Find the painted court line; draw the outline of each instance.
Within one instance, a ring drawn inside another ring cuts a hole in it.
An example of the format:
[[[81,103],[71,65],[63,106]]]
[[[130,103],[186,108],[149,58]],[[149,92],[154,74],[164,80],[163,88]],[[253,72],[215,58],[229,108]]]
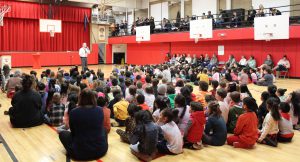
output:
[[[18,161],[14,154],[11,150],[8,145],[0,133],[0,140],[3,144],[3,145],[8,153],[10,157],[13,161],[14,162],[18,162]]]

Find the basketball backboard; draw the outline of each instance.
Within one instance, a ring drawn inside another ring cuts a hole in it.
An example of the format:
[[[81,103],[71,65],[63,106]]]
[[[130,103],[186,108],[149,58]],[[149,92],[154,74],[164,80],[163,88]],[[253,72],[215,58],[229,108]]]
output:
[[[267,41],[275,39],[289,39],[289,16],[287,15],[278,15],[278,16],[258,17],[257,16],[254,20],[254,39],[257,40],[267,40]]]
[[[140,27],[136,27],[136,40],[137,42],[146,41],[150,41],[150,26],[138,26]]]
[[[190,38],[192,39],[207,38],[211,38],[213,37],[212,24],[212,19],[198,19],[200,20],[196,20],[190,21]]]
[[[44,19],[40,19],[40,32],[52,32],[50,31],[57,33],[61,33],[62,31],[61,24],[61,20]]]

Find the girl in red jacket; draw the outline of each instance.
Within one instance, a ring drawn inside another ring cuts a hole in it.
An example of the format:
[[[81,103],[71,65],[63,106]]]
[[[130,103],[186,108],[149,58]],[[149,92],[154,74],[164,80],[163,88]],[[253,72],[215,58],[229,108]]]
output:
[[[190,105],[190,120],[189,120],[186,128],[184,133],[185,141],[184,147],[195,149],[201,149],[202,147],[201,141],[203,133],[205,122],[206,122],[204,113],[203,108],[203,106],[198,102],[191,102]]]
[[[258,107],[256,102],[254,98],[250,97],[246,97],[243,101],[243,108],[247,111],[243,114],[239,116],[236,126],[234,130],[234,135],[227,138],[227,143],[228,145],[232,145],[236,148],[252,148],[255,144],[258,138],[258,127],[257,129],[258,120],[255,112],[257,111]]]

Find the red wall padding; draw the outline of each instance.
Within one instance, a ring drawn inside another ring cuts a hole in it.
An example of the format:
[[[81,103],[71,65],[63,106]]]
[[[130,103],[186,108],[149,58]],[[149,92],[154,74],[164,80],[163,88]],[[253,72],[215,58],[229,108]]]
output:
[[[163,43],[152,43],[132,44],[128,44],[127,49],[127,64],[139,64],[143,65],[148,64],[158,64],[163,63],[167,52],[171,52],[172,54],[177,53],[183,53],[200,56],[202,54],[209,54],[210,56],[218,51],[218,45],[224,45],[225,49],[225,55],[221,56],[218,56],[219,61],[227,61],[230,54],[233,54],[239,62],[241,55],[246,56],[247,60],[252,54],[256,60],[258,65],[262,64],[268,53],[273,56],[273,60],[277,63],[283,55],[287,55],[287,56],[291,63],[290,76],[295,77],[300,77],[300,49],[299,45],[300,39],[292,39],[290,40],[273,40],[269,42],[264,41],[244,40],[220,41],[200,42],[196,44],[193,42],[185,42]],[[108,58],[107,63],[111,63],[111,57],[107,55]]]
[[[54,66],[75,65],[80,65],[81,63],[78,51],[74,51],[70,52],[39,52],[40,54],[40,60],[41,66]],[[29,67],[33,66],[33,54],[37,54],[37,52],[1,52],[0,55],[10,55],[12,58],[12,67]],[[98,44],[93,44],[92,46],[91,53],[88,57],[88,64],[98,64]]]
[[[128,44],[127,47],[127,64],[138,64],[142,65],[149,64],[156,64],[163,63],[166,55],[167,52],[168,54],[170,47],[170,43],[156,43],[146,44],[143,43],[139,44]]]

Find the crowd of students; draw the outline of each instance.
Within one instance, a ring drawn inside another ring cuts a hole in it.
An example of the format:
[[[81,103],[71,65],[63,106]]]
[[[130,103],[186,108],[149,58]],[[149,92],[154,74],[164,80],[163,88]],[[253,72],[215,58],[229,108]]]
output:
[[[71,158],[78,160],[88,160],[97,159],[105,155],[108,149],[108,139],[107,134],[111,131],[111,126],[118,127],[125,126],[125,130],[119,129],[115,130],[123,142],[128,143],[132,153],[139,158],[148,161],[156,157],[157,153],[175,155],[183,152],[183,148],[200,149],[206,145],[221,146],[226,143],[237,148],[253,148],[256,142],[273,146],[277,146],[277,142],[291,142],[294,134],[293,130],[298,128],[300,112],[300,91],[295,91],[290,94],[286,95],[286,89],[277,88],[274,84],[267,85],[269,89],[261,94],[262,104],[258,106],[247,86],[251,81],[248,77],[248,67],[243,67],[241,72],[230,68],[238,64],[233,62],[231,56],[223,73],[213,66],[211,70],[205,69],[209,64],[200,66],[198,61],[194,64],[187,59],[180,58],[178,62],[187,61],[187,64],[168,63],[160,65],[154,65],[136,66],[132,65],[114,68],[107,80],[100,69],[96,71],[90,70],[80,72],[76,66],[69,71],[65,71],[60,68],[56,71],[46,70],[39,76],[33,71],[26,75],[17,70],[11,79],[16,77],[20,81],[11,92],[12,106],[6,113],[9,117],[13,127],[32,127],[45,123],[57,128],[60,140]],[[116,122],[111,123],[109,118],[113,118]],[[213,86],[209,92],[209,84]],[[227,133],[234,133],[228,137]],[[236,71],[241,74],[235,74]],[[6,84],[10,84],[9,80]]]

